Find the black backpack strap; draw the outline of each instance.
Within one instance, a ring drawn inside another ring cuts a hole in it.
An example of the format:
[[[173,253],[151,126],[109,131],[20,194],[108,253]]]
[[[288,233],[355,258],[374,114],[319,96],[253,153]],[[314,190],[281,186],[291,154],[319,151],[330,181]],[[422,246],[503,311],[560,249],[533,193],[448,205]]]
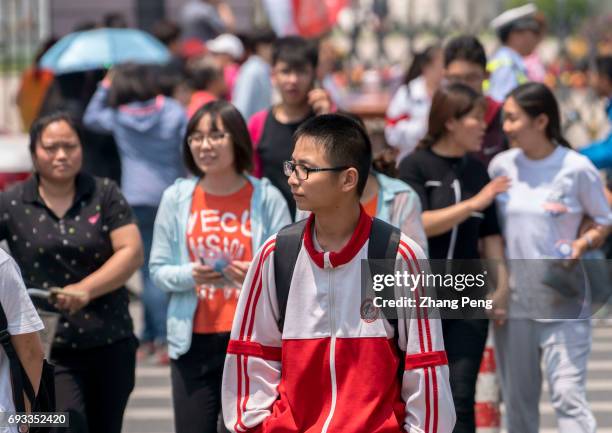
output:
[[[393,274],[395,271],[395,264],[401,236],[401,232],[398,228],[387,223],[377,218],[373,218],[369,240],[368,255],[368,260],[376,260],[376,262],[369,262],[371,274]],[[383,314],[385,318],[394,329],[394,335],[395,345],[398,351],[399,359],[397,374],[398,379],[401,383],[404,373],[405,359],[403,352],[399,344],[399,329],[398,320],[396,316],[397,312],[383,309]],[[395,294],[394,288],[385,285],[382,294],[385,299],[395,299]]]
[[[290,285],[295,266],[301,247],[302,241],[307,219],[295,223],[287,226],[280,230],[276,237],[274,256],[274,269],[276,291],[279,311],[278,327],[282,335],[289,293]]]
[[[377,218],[373,218],[372,223],[369,241],[368,258],[380,260],[385,259],[391,259],[395,260],[399,246],[401,235],[401,231],[397,228]]]
[[[278,327],[282,334],[289,292],[289,288],[301,246],[307,219],[282,228],[277,235],[274,256],[276,293],[279,310]],[[368,258],[372,260],[387,260],[371,264],[378,268],[374,273],[394,273],[394,267],[402,231],[397,228],[374,217],[371,229],[368,251]],[[398,322],[396,318],[389,318],[389,323],[394,327],[396,339],[398,338]],[[391,292],[385,294],[390,300],[396,295],[390,287]]]
[[[0,344],[3,347],[9,361],[9,366],[12,385],[13,400],[14,402],[16,412],[25,412],[25,402],[23,393],[24,391],[23,370],[17,354],[10,339],[11,337],[8,331],[8,322],[4,310],[0,304]]]
[[[371,262],[370,267],[373,274],[393,274],[395,271],[395,261],[401,236],[401,231],[397,228],[377,218],[373,218],[369,240],[368,255],[368,260],[378,260],[381,262]],[[395,333],[396,341],[399,335],[398,330],[398,320],[389,312],[386,314],[388,322],[393,326]],[[384,299],[394,299],[395,295],[393,287],[384,286],[383,293]]]

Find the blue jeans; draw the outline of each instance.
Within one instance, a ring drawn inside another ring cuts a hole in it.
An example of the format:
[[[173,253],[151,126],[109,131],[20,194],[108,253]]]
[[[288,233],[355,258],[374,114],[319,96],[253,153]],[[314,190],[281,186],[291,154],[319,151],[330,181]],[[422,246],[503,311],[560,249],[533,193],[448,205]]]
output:
[[[143,286],[142,299],[144,310],[144,325],[141,337],[141,342],[152,342],[165,343],[166,339],[166,322],[168,299],[167,294],[153,284],[150,277],[148,267],[153,235],[153,230],[157,209],[156,207],[148,206],[132,206],[142,238],[144,251],[145,261],[141,269],[143,281]]]

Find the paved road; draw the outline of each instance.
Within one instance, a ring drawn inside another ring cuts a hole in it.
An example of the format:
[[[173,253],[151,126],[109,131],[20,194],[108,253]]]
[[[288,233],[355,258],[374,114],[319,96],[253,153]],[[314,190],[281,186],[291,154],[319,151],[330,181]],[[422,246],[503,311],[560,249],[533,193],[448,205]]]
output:
[[[169,374],[169,368],[145,364],[138,366],[136,388],[132,395],[125,418],[124,427],[124,433],[174,433]],[[598,433],[612,433],[612,324],[599,323],[595,325],[592,356],[590,360],[587,385],[589,401],[599,424]],[[557,431],[554,413],[545,387],[540,407],[541,417],[541,433],[552,433]]]

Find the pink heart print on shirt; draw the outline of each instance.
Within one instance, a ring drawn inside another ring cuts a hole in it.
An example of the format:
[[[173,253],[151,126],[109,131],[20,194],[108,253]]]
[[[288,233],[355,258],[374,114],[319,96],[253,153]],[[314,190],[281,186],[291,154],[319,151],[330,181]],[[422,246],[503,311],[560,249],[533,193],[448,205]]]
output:
[[[88,222],[93,225],[95,225],[99,219],[100,215],[100,213],[96,213],[96,214],[88,218]]]

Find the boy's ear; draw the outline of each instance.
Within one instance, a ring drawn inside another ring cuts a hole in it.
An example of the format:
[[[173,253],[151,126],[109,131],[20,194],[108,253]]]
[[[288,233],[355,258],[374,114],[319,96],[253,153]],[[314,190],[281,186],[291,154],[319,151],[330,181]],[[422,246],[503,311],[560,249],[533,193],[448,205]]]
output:
[[[354,189],[356,190],[359,179],[359,174],[357,168],[351,167],[343,171],[341,180],[342,184],[342,188],[343,192],[348,192]]]

